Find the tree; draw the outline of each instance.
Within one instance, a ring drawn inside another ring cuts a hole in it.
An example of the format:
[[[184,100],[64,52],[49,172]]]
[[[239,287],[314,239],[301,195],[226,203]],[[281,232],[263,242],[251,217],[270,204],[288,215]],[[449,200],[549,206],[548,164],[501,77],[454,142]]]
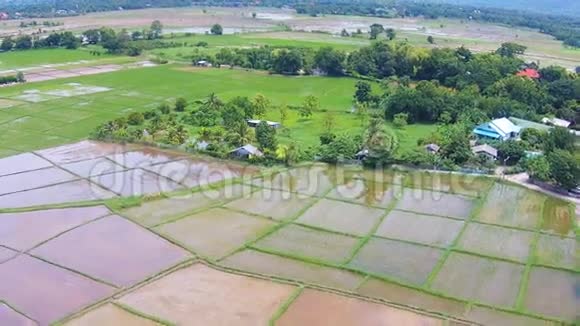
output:
[[[557,149],[552,152],[548,153],[547,158],[550,166],[551,176],[558,185],[566,189],[571,189],[577,186],[580,178],[580,165],[579,163],[570,152],[561,149]]]
[[[526,167],[526,171],[527,171],[531,178],[541,181],[549,181],[551,176],[551,168],[546,156],[542,155],[534,158],[527,159],[525,163]]]
[[[152,22],[150,28],[151,33],[151,37],[152,39],[156,39],[160,38],[163,30],[163,26],[161,22],[158,20],[156,20]]]
[[[255,18],[257,17],[257,13],[256,12],[252,12],[252,18],[256,19]]]
[[[299,110],[299,113],[301,117],[305,118],[309,118],[312,116],[313,112],[318,110],[320,108],[320,104],[319,100],[316,96],[312,95],[310,95],[305,98],[303,103]]]
[[[367,127],[363,142],[363,148],[368,149],[368,154],[365,160],[365,165],[370,165],[375,167],[389,162],[391,157],[392,152],[394,149],[394,141],[392,136],[385,131],[384,124],[384,119],[380,116],[373,116],[370,120],[368,127]]]
[[[341,34],[342,37],[349,37],[350,35],[346,29],[342,29]]]
[[[223,27],[219,24],[214,24],[211,28],[210,30],[211,34],[216,35],[222,35],[223,33]]]
[[[361,103],[367,103],[371,101],[373,97],[371,93],[372,89],[370,83],[362,81],[358,81],[355,86],[356,90],[355,91],[354,98],[356,102]]]
[[[235,129],[238,124],[248,124],[244,118],[244,112],[239,108],[235,106],[231,105],[226,105],[222,112],[222,123],[224,127],[228,130]]]
[[[158,110],[162,113],[161,114],[165,115],[169,114],[171,110],[168,104],[167,103],[163,103],[158,106]]]
[[[336,50],[331,47],[321,47],[316,53],[314,60],[315,66],[327,74],[333,76],[339,76],[344,73],[344,69],[343,64],[346,56],[343,52]]]
[[[274,152],[277,147],[276,130],[268,125],[266,121],[261,121],[256,128],[256,138],[258,143],[261,150],[269,150]]]
[[[332,133],[336,123],[335,118],[331,111],[327,111],[323,118],[323,126],[325,133]]]
[[[575,141],[574,137],[567,128],[560,127],[556,127],[550,131],[545,141],[545,151],[550,152],[558,149],[567,151],[571,152],[574,151],[575,145],[574,146]]]
[[[393,118],[393,125],[397,128],[401,129],[408,125],[408,114],[406,113],[397,113],[399,114],[395,114]]]
[[[348,160],[352,159],[361,146],[352,135],[345,133],[337,135],[331,142],[325,144],[321,144],[320,149],[319,155],[321,161],[329,163],[335,163],[349,159]]]
[[[288,166],[289,166],[298,161],[300,157],[300,149],[298,145],[294,140],[290,144],[286,145],[279,145],[276,151],[276,157],[284,162]]]
[[[389,40],[393,40],[396,36],[396,33],[394,29],[392,28],[387,28],[385,31],[386,35]]]
[[[266,114],[267,111],[271,105],[271,103],[269,99],[263,95],[261,94],[256,94],[256,95],[252,100],[252,104],[254,115],[259,118],[263,118]]]
[[[176,101],[174,109],[178,112],[183,112],[187,106],[188,104],[186,99],[182,97],[181,97],[176,100]]]
[[[22,83],[26,82],[25,76],[23,72],[22,71],[18,71],[18,73],[16,75],[16,79],[18,83]]]
[[[363,127],[366,125],[369,115],[369,107],[368,103],[364,102],[362,103],[358,103],[355,105],[356,109],[356,114],[360,122],[361,127]]]
[[[370,26],[370,39],[377,39],[378,35],[384,32],[384,28],[383,25],[375,23]]]
[[[509,165],[513,165],[518,163],[521,159],[525,157],[525,148],[522,142],[517,141],[513,140],[509,140],[502,142],[497,145],[498,152],[498,156],[503,160],[505,164]]]
[[[284,126],[286,121],[288,117],[288,107],[285,105],[281,105],[279,109],[280,117],[280,122],[282,126]]]
[[[224,104],[215,93],[210,93],[205,99],[200,101],[196,101],[197,104],[200,104],[202,109],[215,112],[220,111]]]
[[[28,35],[21,35],[23,36],[19,36],[15,41],[15,45],[14,48],[18,50],[24,50],[31,49],[33,45],[32,37]]]
[[[15,44],[14,39],[13,41],[12,37],[8,36],[2,40],[2,44],[0,46],[0,50],[4,51],[4,52],[12,50]]]
[[[134,41],[136,41],[142,38],[143,37],[143,33],[140,31],[133,31],[131,34],[131,39]]]
[[[435,43],[435,41],[433,37],[434,36],[429,35],[427,38],[428,43],[433,44]]]
[[[468,126],[461,123],[441,126],[437,132],[437,138],[440,139],[440,149],[439,153],[442,157],[450,160],[454,163],[460,165],[468,161],[472,154],[469,142],[469,135],[471,130]]]
[[[86,31],[82,34],[86,41],[90,44],[96,44],[100,42],[101,40],[101,33],[99,29],[91,29]]]
[[[81,42],[72,32],[69,31],[62,33],[60,43],[60,45],[65,47],[67,49],[76,49],[81,46]]]
[[[142,113],[138,112],[133,112],[128,116],[127,120],[128,124],[137,126],[143,124],[144,120],[144,117]]]
[[[273,68],[274,72],[281,74],[297,74],[299,70],[303,68],[303,59],[301,53],[297,50],[290,50],[282,49],[275,56],[273,62]]]
[[[524,54],[527,47],[516,43],[508,42],[506,42],[501,44],[500,48],[498,48],[494,53],[498,54],[503,57],[507,57],[512,58],[518,55]]]

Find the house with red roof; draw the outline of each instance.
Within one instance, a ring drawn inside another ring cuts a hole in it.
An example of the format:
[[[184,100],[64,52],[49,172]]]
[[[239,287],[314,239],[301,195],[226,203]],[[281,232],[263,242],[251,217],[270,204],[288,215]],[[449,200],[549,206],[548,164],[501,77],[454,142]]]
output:
[[[537,79],[541,77],[540,76],[539,72],[535,69],[529,68],[525,68],[527,69],[522,70],[515,74],[518,76],[525,77],[533,79]]]

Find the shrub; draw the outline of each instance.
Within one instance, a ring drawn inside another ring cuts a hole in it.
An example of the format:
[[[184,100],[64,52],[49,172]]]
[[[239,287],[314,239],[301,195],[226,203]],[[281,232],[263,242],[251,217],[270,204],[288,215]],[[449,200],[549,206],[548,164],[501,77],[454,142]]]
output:
[[[129,115],[127,120],[128,124],[133,125],[135,126],[140,125],[145,121],[144,116],[142,113],[138,112],[134,112],[130,114]]]

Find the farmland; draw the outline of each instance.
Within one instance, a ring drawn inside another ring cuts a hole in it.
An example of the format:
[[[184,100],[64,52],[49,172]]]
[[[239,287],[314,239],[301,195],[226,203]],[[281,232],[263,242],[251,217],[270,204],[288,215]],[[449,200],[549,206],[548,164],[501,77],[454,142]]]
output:
[[[338,305],[347,307],[335,317],[346,325],[356,320],[409,321],[437,325],[450,321],[462,322],[536,324],[574,321],[575,313],[573,289],[579,266],[571,256],[578,244],[572,204],[489,178],[466,177],[458,174],[429,174],[421,172],[366,171],[359,167],[330,166],[318,164],[287,169],[268,169],[135,145],[83,142],[0,159],[0,274],[2,303],[1,323],[13,320],[33,321],[42,325],[59,320],[67,326],[91,323],[186,324],[191,313],[200,313],[205,323],[280,324],[321,323],[320,315],[307,312],[315,302],[319,312]],[[513,200],[496,194],[501,191],[532,198],[539,208],[521,224],[512,223],[532,204],[521,200],[512,210]],[[55,309],[44,309],[38,289],[48,295],[65,282],[72,285],[59,292]],[[566,296],[558,305],[545,304],[545,296]],[[505,219],[489,219],[498,208]],[[164,304],[167,297],[180,306]],[[556,222],[569,227],[552,229]],[[17,285],[33,281],[31,288]],[[250,292],[253,299],[250,305],[245,301]],[[22,279],[23,271],[33,273]],[[16,176],[20,183],[9,181]]]

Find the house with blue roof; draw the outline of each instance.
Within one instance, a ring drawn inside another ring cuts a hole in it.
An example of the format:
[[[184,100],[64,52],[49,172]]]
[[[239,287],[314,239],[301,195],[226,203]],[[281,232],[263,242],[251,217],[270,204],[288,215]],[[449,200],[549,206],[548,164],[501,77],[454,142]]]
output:
[[[521,127],[516,125],[511,121],[504,117],[487,122],[477,126],[473,131],[473,132],[478,138],[483,139],[505,141],[511,139],[517,139],[522,129]]]

